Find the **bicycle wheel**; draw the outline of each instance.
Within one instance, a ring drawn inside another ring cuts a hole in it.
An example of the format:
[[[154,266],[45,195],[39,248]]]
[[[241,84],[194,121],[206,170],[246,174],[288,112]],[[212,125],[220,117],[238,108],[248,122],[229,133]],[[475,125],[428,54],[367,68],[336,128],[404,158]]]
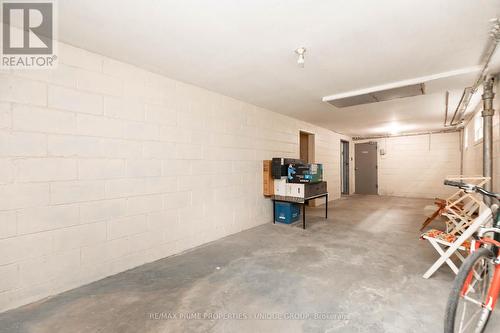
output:
[[[493,259],[493,254],[488,248],[479,248],[466,259],[460,269],[454,281],[448,300],[445,316],[445,333],[464,333],[468,332],[475,333],[483,333],[486,325],[491,313],[492,312],[482,306],[485,301],[491,282],[495,266]],[[462,294],[462,291],[467,280],[470,282],[467,289]]]

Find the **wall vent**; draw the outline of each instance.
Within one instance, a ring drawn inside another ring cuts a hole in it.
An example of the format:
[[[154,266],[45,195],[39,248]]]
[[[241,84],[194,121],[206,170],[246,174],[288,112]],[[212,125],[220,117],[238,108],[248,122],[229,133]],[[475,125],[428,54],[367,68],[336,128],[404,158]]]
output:
[[[399,87],[382,90],[361,94],[345,97],[343,97],[326,100],[326,102],[335,106],[336,107],[341,108],[365,104],[391,100],[401,98],[416,96],[425,94],[425,83],[419,83],[410,85]]]

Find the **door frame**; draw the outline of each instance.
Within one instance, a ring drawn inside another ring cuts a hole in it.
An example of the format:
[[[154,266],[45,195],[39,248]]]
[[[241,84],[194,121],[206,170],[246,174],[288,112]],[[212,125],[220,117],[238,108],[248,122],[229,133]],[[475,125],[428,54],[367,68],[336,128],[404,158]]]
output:
[[[315,163],[315,134],[304,130],[299,130],[298,137],[299,159],[302,159],[302,136],[305,135],[307,140],[307,159],[304,160],[304,163]],[[313,207],[317,206],[316,199],[314,199],[306,202],[304,205],[307,205]]]
[[[340,139],[340,164],[341,168],[340,172],[341,178],[341,194],[348,195],[350,194],[350,156],[350,141]],[[347,167],[344,167],[346,163]],[[346,147],[347,151],[344,150]]]
[[[302,130],[299,130],[299,158],[301,158],[301,147],[302,143],[301,136],[306,134],[307,138],[307,159],[303,162],[308,163],[315,163],[315,134],[313,133]]]

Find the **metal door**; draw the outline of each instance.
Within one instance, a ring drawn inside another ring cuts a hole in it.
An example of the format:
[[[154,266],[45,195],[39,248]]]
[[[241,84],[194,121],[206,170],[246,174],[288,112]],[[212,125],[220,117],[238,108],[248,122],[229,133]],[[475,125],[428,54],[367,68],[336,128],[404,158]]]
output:
[[[367,143],[360,143],[355,145],[355,192],[358,194],[378,194],[377,155],[377,146],[376,142],[369,142]]]
[[[350,142],[341,140],[341,193],[344,194],[349,194],[349,163],[350,159],[349,148],[349,143]]]

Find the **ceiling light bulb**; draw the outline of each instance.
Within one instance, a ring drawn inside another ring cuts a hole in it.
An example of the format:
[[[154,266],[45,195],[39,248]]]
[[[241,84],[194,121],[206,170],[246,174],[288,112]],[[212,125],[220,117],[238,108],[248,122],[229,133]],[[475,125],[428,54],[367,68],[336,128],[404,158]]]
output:
[[[298,58],[297,63],[300,67],[304,67],[305,59],[304,54],[305,56],[306,49],[303,47],[301,47],[297,49],[296,48],[295,53],[298,54]]]
[[[390,124],[387,127],[388,132],[392,135],[396,135],[400,133],[401,127],[398,123],[394,122]]]
[[[297,63],[300,67],[304,67],[304,64],[305,60],[303,55],[299,55],[297,62]]]

